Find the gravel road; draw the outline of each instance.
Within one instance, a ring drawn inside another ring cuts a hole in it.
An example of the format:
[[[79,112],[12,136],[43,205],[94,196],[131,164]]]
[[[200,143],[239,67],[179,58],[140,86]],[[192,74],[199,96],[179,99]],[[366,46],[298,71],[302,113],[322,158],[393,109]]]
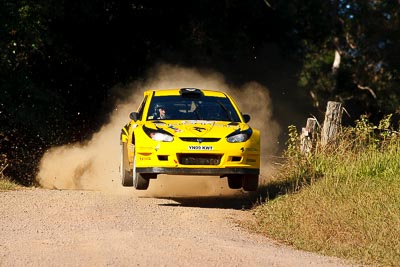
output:
[[[250,232],[240,226],[241,222],[248,220],[252,214],[248,197],[242,196],[160,198],[139,196],[133,189],[116,192],[107,192],[76,190],[50,190],[36,188],[24,190],[0,192],[0,266],[351,266],[340,260],[295,250],[278,244],[262,236]]]

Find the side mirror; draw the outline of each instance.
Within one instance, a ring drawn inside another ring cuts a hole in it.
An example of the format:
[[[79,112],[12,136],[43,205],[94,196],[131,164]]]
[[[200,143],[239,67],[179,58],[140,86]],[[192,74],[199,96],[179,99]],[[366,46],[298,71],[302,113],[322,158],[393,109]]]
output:
[[[138,119],[138,112],[131,112],[130,115],[130,119],[134,121],[137,121]]]
[[[246,114],[244,114],[242,115],[244,120],[246,123],[250,121],[251,118],[250,115]]]

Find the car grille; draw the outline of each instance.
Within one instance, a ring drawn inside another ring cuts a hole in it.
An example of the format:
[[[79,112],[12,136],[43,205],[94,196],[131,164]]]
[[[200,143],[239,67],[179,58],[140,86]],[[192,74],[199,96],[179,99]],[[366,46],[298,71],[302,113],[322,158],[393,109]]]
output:
[[[180,164],[185,165],[218,165],[220,164],[222,155],[210,154],[178,154],[178,160]]]
[[[187,142],[196,142],[200,143],[205,142],[217,142],[221,139],[219,138],[206,138],[190,137],[180,137],[181,140]]]

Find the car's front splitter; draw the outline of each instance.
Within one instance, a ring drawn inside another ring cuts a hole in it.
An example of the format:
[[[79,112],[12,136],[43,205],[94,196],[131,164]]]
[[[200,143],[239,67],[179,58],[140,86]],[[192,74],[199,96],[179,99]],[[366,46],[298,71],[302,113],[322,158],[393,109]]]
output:
[[[183,175],[207,175],[220,176],[222,177],[228,175],[259,175],[260,171],[259,169],[241,168],[181,168],[149,167],[144,168],[136,168],[137,173],[160,174]]]

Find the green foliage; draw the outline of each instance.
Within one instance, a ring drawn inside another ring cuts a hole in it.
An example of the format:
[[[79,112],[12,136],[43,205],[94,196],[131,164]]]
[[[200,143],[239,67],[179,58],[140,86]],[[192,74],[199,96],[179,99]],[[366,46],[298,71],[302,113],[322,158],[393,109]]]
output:
[[[399,16],[399,5],[397,1],[366,1],[362,2],[353,0],[335,1],[328,1],[322,2],[297,0],[295,1],[275,1],[277,12],[292,18],[294,33],[302,49],[297,50],[303,62],[298,81],[299,86],[310,92],[316,107],[324,107],[326,102],[330,100],[337,100],[346,104],[351,103],[361,107],[362,111],[390,113],[396,112],[400,102],[399,56],[397,52],[400,48],[400,30],[398,26]],[[332,68],[335,50],[340,52],[341,58],[339,69],[334,72]]]
[[[20,1],[14,2],[2,1],[0,5],[1,9],[1,14],[0,21],[3,26],[3,34],[0,40],[0,50],[2,59],[0,65],[0,70],[2,74],[12,71],[23,69],[29,65],[33,55],[40,54],[43,47],[43,43],[46,38],[46,27],[43,18],[40,13],[41,8],[39,4],[31,1]]]
[[[267,202],[256,209],[256,216],[260,225],[258,230],[272,237],[283,241],[301,249],[314,251],[328,255],[355,260],[362,263],[383,266],[398,266],[400,262],[400,229],[398,225],[400,217],[400,134],[393,130],[392,115],[386,115],[377,126],[371,123],[366,116],[362,116],[356,123],[354,127],[345,127],[338,137],[340,141],[336,146],[323,148],[318,145],[314,153],[300,157],[293,152],[287,153],[285,162],[278,180],[273,182],[274,186],[279,182],[287,188],[290,193]]]

